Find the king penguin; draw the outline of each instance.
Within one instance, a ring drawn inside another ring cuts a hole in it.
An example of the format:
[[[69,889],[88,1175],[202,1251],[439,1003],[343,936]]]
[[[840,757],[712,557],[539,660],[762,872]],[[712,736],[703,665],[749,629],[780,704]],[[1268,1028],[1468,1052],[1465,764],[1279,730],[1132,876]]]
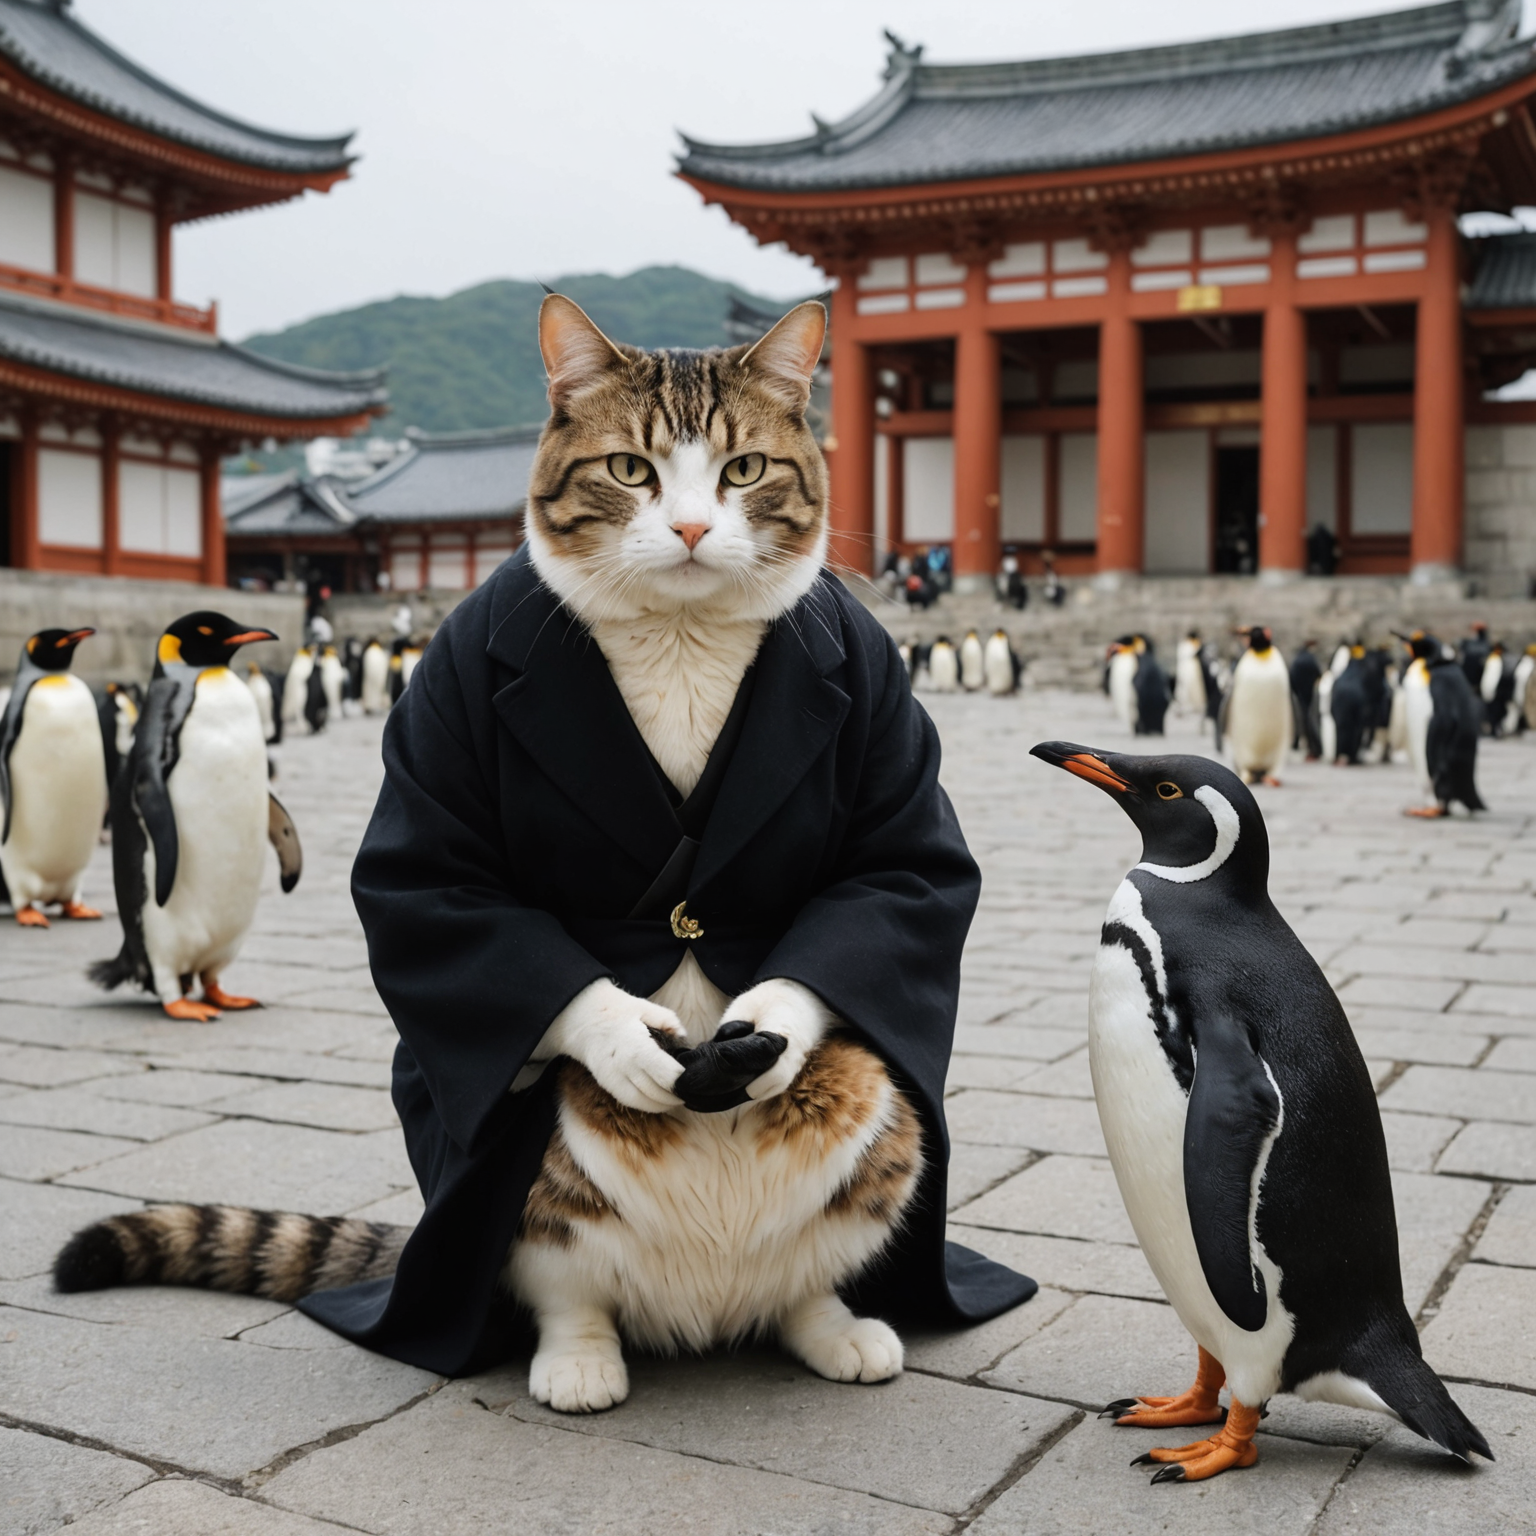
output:
[[[1006,696],[1016,691],[1023,671],[1022,663],[1013,649],[1005,631],[999,627],[986,642],[984,657],[984,672],[987,690],[995,696]]]
[[[1175,660],[1174,697],[1177,710],[1181,715],[1192,711],[1198,717],[1205,717],[1207,703],[1205,678],[1200,659],[1202,639],[1198,629],[1192,629],[1177,644]]]
[[[1118,718],[1128,730],[1135,731],[1138,717],[1138,703],[1136,689],[1136,679],[1141,653],[1137,636],[1125,635],[1113,642],[1108,651],[1105,680],[1105,687]]]
[[[1170,699],[1169,680],[1156,659],[1152,642],[1138,637],[1138,649],[1137,666],[1133,681],[1137,710],[1134,728],[1137,735],[1163,735],[1165,728],[1165,721]]]
[[[341,719],[343,711],[342,707],[346,681],[346,668],[333,645],[328,645],[323,650],[318,669],[325,698],[328,718]]]
[[[1235,768],[1246,784],[1261,780],[1276,787],[1293,734],[1293,706],[1287,665],[1272,641],[1269,629],[1254,625],[1247,631],[1248,645],[1233,671],[1231,682],[1223,697],[1217,739],[1228,741]]]
[[[1482,708],[1459,660],[1447,655],[1445,648],[1433,637],[1418,631],[1406,639],[1414,656],[1403,680],[1409,757],[1419,776],[1421,786],[1433,803],[1411,808],[1406,814],[1426,818],[1447,817],[1452,801],[1460,801],[1469,812],[1487,809],[1474,784]]]
[[[304,719],[309,693],[309,681],[315,665],[315,655],[308,647],[300,646],[295,652],[287,673],[282,693],[281,716],[285,725],[296,726]]]
[[[1422,1358],[1418,1336],[1404,1303],[1387,1151],[1373,1084],[1343,1010],[1323,973],[1270,900],[1268,831],[1251,792],[1229,771],[1201,757],[1129,757],[1051,741],[1032,754],[1109,792],[1142,833],[1143,853],[1110,902],[1094,967],[1089,1002],[1089,1062],[1105,1141],[1128,1215],[1149,1264],[1200,1353],[1196,1383],[1179,1397],[1123,1398],[1105,1411],[1123,1425],[1160,1428],[1221,1423],[1217,1392],[1229,1385],[1233,1399],[1221,1430],[1186,1447],[1150,1451],[1135,1462],[1160,1465],[1153,1482],[1199,1480],[1258,1460],[1253,1437],[1266,1401],[1277,1392],[1386,1412],[1459,1457],[1491,1456],[1487,1443]]]
[[[256,662],[248,662],[246,682],[256,704],[265,743],[277,739],[277,724],[274,714],[274,697],[272,687],[265,673]]]
[[[1520,711],[1515,728],[1517,732],[1536,727],[1536,643],[1528,646],[1516,667],[1513,707]]]
[[[946,636],[939,636],[931,645],[928,655],[929,686],[933,692],[953,692],[957,690],[959,681],[958,661],[955,649]]]
[[[361,702],[365,713],[369,715],[383,713],[389,708],[390,700],[388,689],[390,657],[376,638],[369,641],[362,655],[361,670]]]
[[[80,882],[99,836],[107,792],[106,763],[96,701],[89,687],[69,671],[77,645],[96,631],[86,628],[77,630],[47,629],[31,636],[22,648],[14,684],[0,723],[0,874],[20,926],[49,927],[40,905],[58,902],[69,919],[98,919],[101,914],[80,901]]]
[[[112,796],[114,882],[125,939],[117,957],[90,967],[90,979],[108,990],[130,979],[158,996],[166,1013],[175,1018],[207,1022],[225,1009],[256,1007],[255,1000],[228,995],[217,985],[221,972],[236,956],[254,917],[267,839],[277,850],[283,891],[292,890],[301,873],[302,855],[293,822],[269,791],[266,747],[254,697],[228,666],[240,645],[278,638],[268,629],[243,630],[222,614],[202,610],[180,618],[163,633],[134,746]],[[203,1002],[186,996],[194,976],[202,982]]]
[[[136,683],[107,682],[98,707],[98,718],[101,730],[108,789],[115,781],[119,768],[129,753],[142,699],[142,691]]]
[[[961,686],[966,691],[979,691],[985,684],[984,650],[977,631],[973,628],[967,631],[959,649],[960,677]]]

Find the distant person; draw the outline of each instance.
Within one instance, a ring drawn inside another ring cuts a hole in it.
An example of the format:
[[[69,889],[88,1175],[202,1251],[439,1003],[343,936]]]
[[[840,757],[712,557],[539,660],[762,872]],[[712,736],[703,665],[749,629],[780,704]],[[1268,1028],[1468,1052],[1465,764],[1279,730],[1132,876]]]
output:
[[[1028,600],[1028,590],[1016,556],[1010,553],[1004,556],[1000,572],[996,578],[997,597],[1000,601],[1018,610],[1024,610]]]
[[[392,628],[395,635],[403,639],[411,633],[413,620],[412,611],[408,601],[403,600],[395,610],[392,620]]]
[[[1336,572],[1341,558],[1340,546],[1333,532],[1321,523],[1316,523],[1307,535],[1306,542],[1307,569],[1309,574],[1331,576]]]
[[[1043,551],[1042,557],[1045,573],[1043,592],[1044,600],[1053,606],[1059,607],[1065,602],[1066,590],[1057,573],[1054,563],[1054,557],[1052,551]]]

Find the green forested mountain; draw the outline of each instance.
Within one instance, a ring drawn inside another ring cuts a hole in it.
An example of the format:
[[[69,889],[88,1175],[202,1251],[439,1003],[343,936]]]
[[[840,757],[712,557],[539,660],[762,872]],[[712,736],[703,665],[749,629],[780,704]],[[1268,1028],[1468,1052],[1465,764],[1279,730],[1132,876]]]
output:
[[[438,431],[537,422],[546,414],[543,369],[536,341],[536,314],[545,291],[537,283],[497,279],[440,299],[405,296],[312,319],[277,333],[252,336],[244,345],[275,358],[321,369],[348,370],[388,363],[392,414],[380,425],[387,433],[414,427]],[[735,286],[681,267],[651,267],[620,277],[596,274],[566,276],[550,285],[579,303],[612,338],[643,346],[712,346],[735,342],[725,325],[731,297],[772,315],[790,305],[756,297]]]

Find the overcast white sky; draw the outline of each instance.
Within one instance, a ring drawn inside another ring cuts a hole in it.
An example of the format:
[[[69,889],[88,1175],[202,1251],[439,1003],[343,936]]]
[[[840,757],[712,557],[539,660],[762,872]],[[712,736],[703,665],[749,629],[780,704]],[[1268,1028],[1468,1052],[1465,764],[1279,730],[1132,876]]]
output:
[[[76,0],[76,15],[132,58],[199,98],[264,126],[305,134],[357,129],[355,178],[326,196],[183,228],[177,243],[179,297],[220,300],[224,334],[236,337],[398,293],[442,295],[493,277],[548,278],[581,270],[621,273],[654,263],[685,264],[774,296],[796,296],[817,284],[811,266],[781,250],[763,250],[671,175],[676,129],[719,141],[790,137],[808,131],[809,111],[836,120],[877,90],[887,25],[939,62],[1046,56],[1175,41],[1399,9],[1404,0],[1258,0],[1226,6],[1196,0],[789,0],[753,5],[709,0]]]

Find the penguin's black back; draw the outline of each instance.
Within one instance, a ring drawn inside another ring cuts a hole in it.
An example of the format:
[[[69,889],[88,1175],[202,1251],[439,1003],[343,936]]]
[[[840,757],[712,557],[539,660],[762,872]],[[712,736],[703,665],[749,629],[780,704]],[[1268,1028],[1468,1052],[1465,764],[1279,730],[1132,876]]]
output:
[[[1354,656],[1334,683],[1330,706],[1336,729],[1336,754],[1356,764],[1369,726],[1375,722],[1370,703],[1366,662],[1364,658]]]
[[[1438,800],[1443,804],[1459,801],[1470,810],[1485,810],[1475,784],[1476,757],[1482,717],[1482,702],[1467,680],[1464,671],[1453,662],[1430,660],[1429,677],[1432,711],[1426,734],[1426,764]]]
[[[1150,650],[1140,656],[1134,682],[1138,711],[1135,730],[1137,735],[1164,734],[1164,724],[1169,702],[1169,680]]]

